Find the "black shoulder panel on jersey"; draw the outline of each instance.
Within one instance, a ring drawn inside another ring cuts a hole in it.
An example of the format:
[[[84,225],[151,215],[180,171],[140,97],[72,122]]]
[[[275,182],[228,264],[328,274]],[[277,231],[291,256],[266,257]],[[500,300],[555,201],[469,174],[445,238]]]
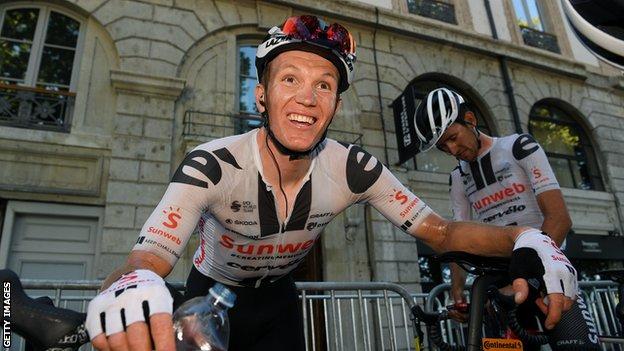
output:
[[[539,149],[539,144],[535,140],[530,134],[522,134],[515,140],[513,145],[512,150],[513,155],[516,160],[521,160],[530,155]]]
[[[280,232],[278,217],[275,206],[275,201],[272,192],[268,190],[266,185],[262,179],[260,173],[258,173],[258,207],[261,236],[262,237]]]
[[[370,188],[379,178],[383,170],[383,165],[371,155],[360,147],[352,144],[347,158],[346,173],[346,179],[350,190],[355,194],[359,194],[364,192]],[[366,166],[372,157],[376,164],[371,170],[365,170]],[[357,160],[358,153],[362,153],[363,155],[360,161]]]
[[[340,141],[337,141],[339,144],[343,146],[347,149],[349,148],[350,144]]]
[[[312,197],[312,184],[310,178],[303,186],[299,193],[297,197],[293,208],[293,212],[290,217],[288,224],[285,230],[287,231],[296,230],[304,230],[310,212]]]
[[[208,188],[208,182],[196,178],[185,173],[182,169],[186,166],[193,168],[205,175],[214,185],[217,185],[221,179],[222,175],[222,171],[217,159],[210,153],[204,150],[196,150],[189,153],[182,162],[173,176],[171,182],[182,183],[204,188]],[[194,160],[194,158],[203,158],[206,162],[204,163]]]
[[[233,166],[238,169],[242,169],[238,164],[236,160],[233,155],[229,152],[229,150],[225,148],[221,148],[212,152],[223,161]]]
[[[449,174],[449,189],[452,185],[452,174],[453,173]]]

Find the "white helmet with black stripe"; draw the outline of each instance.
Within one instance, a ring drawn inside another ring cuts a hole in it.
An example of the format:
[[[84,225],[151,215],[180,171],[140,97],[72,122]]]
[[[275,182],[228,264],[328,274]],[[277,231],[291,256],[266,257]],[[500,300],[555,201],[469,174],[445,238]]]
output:
[[[465,101],[463,97],[458,93],[447,88],[439,88],[432,91],[422,100],[417,109],[414,116],[414,121],[415,129],[419,143],[419,151],[422,152],[426,151],[433,147],[451,124],[457,121],[463,122],[462,116],[460,116],[460,107]]]

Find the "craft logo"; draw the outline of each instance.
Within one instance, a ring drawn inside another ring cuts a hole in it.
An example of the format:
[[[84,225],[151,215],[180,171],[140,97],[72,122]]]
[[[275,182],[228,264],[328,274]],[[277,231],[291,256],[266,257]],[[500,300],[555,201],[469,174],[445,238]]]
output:
[[[172,209],[174,208],[170,206],[168,210],[163,210],[163,213],[167,215],[167,220],[161,223],[166,227],[172,229],[174,229],[178,227],[178,221],[182,218],[180,214],[179,215],[180,208]]]
[[[309,219],[325,217],[329,216],[333,216],[335,215],[334,212],[326,212],[322,213],[319,213],[313,214],[309,216]]]
[[[515,339],[506,339],[486,338],[482,338],[482,346],[483,350],[494,351],[517,350],[523,350],[522,341]]]

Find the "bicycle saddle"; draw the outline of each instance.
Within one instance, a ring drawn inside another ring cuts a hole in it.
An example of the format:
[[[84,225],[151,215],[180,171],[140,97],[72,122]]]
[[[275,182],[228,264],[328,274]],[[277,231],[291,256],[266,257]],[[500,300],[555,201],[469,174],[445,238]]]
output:
[[[81,345],[90,340],[83,325],[87,314],[66,309],[58,308],[50,304],[51,300],[47,299],[33,299],[26,295],[24,291],[18,276],[12,270],[4,269],[0,272],[0,280],[5,288],[6,282],[10,284],[11,315],[8,319],[14,331],[28,342],[32,342],[36,350],[43,350],[51,348],[68,349],[77,349]]]
[[[608,270],[600,271],[598,273],[599,275],[604,276],[608,279],[613,281],[619,284],[624,284],[624,269],[610,269],[612,270]]]
[[[468,272],[476,275],[480,275],[500,273],[507,273],[509,266],[509,258],[497,257],[490,257],[477,255],[461,251],[450,251],[433,257],[440,262],[447,263],[454,262]]]

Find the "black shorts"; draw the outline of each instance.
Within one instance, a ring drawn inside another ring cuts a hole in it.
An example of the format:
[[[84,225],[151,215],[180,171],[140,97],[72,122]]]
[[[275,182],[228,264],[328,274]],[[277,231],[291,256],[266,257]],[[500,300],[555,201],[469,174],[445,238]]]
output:
[[[226,286],[237,295],[234,306],[228,312],[230,326],[229,351],[277,350],[290,351],[305,351],[302,314],[297,291],[293,279],[289,274],[274,282],[257,288]],[[204,275],[193,267],[188,277],[184,299],[188,299],[198,296],[205,296],[216,281]],[[176,299],[175,305],[181,300]]]

